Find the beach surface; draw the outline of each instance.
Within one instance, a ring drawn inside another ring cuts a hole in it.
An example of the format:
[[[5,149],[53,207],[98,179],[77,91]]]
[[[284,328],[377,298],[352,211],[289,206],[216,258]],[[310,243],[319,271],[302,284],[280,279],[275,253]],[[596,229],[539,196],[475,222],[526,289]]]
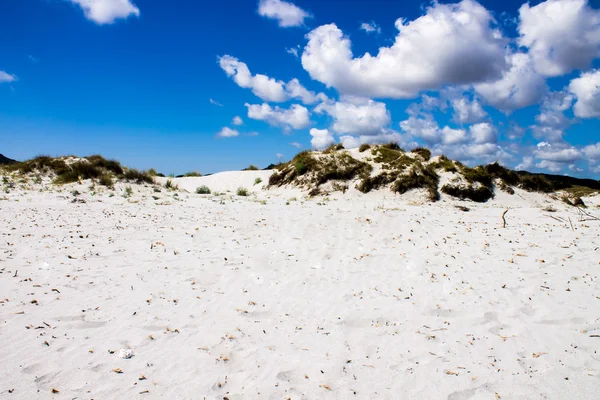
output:
[[[417,192],[400,197],[387,192],[308,198],[298,189],[265,189],[270,171],[249,171],[173,180],[180,192],[134,185],[129,195],[122,183],[113,190],[74,184],[40,190],[15,189],[2,195],[0,225],[0,398],[131,399],[503,399],[597,399],[600,386],[600,222],[582,220],[575,209],[541,194],[500,195],[486,204],[453,201],[425,202]],[[585,199],[589,212],[600,215],[599,197]],[[198,196],[194,189],[205,183],[214,194]],[[241,185],[251,190],[247,197],[234,194]],[[507,208],[505,227],[501,216]]]

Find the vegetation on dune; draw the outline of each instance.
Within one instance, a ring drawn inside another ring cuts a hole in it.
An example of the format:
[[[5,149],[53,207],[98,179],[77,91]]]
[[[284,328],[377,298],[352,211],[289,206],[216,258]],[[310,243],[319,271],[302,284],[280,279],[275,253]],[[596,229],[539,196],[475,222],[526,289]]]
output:
[[[331,145],[322,152],[323,154],[327,154],[344,149],[343,145],[341,143],[339,144],[333,144]]]
[[[372,147],[368,144],[361,144],[359,148],[359,152],[361,153],[371,148]]]
[[[419,155],[423,160],[424,161],[429,161],[431,157],[431,151],[428,149],[420,147],[414,148],[416,149],[411,150],[411,152]]]
[[[199,194],[211,194],[211,190],[206,185],[202,185],[196,189],[196,193]]]
[[[401,172],[416,162],[416,160],[408,156],[398,147],[391,147],[388,145],[383,146],[377,146],[372,149],[371,153],[374,157],[373,160],[377,163],[382,164],[382,168],[388,170],[392,170],[398,173]]]
[[[470,200],[476,202],[485,202],[494,197],[493,189],[483,186],[479,186],[477,187],[471,184],[467,185],[459,185],[445,184],[441,189],[442,192],[451,196],[458,198],[462,200]]]
[[[118,161],[106,159],[99,155],[94,155],[79,159],[72,157],[74,161],[69,163],[63,158],[54,158],[47,156],[39,156],[33,159],[4,166],[4,171],[25,174],[42,174],[46,173],[54,175],[54,183],[59,184],[64,184],[76,182],[89,179],[98,179],[100,184],[109,187],[113,186],[113,177],[115,178],[138,183],[153,183],[153,179],[150,173],[122,167]]]
[[[237,195],[239,196],[243,196],[245,197],[249,195],[249,190],[243,187],[239,187],[236,192]]]
[[[442,169],[446,172],[457,172],[458,170],[454,162],[448,158],[444,155],[441,155],[437,161],[431,164],[433,165],[435,169]]]
[[[203,176],[202,173],[196,171],[192,171],[183,175],[182,177],[201,177]]]
[[[439,194],[438,190],[439,178],[434,168],[430,166],[425,167],[420,163],[416,163],[408,174],[399,176],[396,181],[392,185],[392,191],[402,194],[415,189],[425,189],[428,193],[428,197],[430,201],[435,201],[439,200]]]
[[[317,188],[325,183],[338,180],[345,181],[351,180],[357,177],[368,177],[373,167],[369,164],[358,160],[354,158],[346,152],[330,152],[324,157],[317,158],[311,151],[305,151],[300,153],[288,163],[282,167],[279,171],[272,174],[269,180],[269,185],[274,186],[279,186],[292,183],[302,177],[303,183],[313,185]]]
[[[243,169],[245,170],[242,171],[256,171],[261,170],[258,167],[252,164],[251,165]]]

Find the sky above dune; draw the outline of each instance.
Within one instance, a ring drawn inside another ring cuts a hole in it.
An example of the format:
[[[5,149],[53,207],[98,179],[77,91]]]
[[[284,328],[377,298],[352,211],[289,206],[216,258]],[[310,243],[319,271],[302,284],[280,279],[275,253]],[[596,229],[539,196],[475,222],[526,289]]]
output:
[[[180,0],[172,2],[153,0],[6,0],[0,16],[0,154],[21,160],[41,154],[102,154],[137,168],[153,167],[165,173],[181,173],[193,170],[208,173],[284,161],[303,149],[321,149],[338,142],[350,149],[364,143],[399,142],[404,148],[423,146],[471,165],[496,161],[512,168],[600,179],[600,1],[588,0],[423,2],[382,0],[231,0],[209,1]]]

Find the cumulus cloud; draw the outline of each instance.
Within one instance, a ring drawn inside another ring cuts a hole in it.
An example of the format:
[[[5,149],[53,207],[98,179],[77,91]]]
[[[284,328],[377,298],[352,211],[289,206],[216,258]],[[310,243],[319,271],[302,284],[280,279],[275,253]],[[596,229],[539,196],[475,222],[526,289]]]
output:
[[[497,139],[497,132],[496,127],[489,123],[485,122],[484,123],[480,123],[470,126],[469,131],[473,140],[473,142],[477,144],[496,143]]]
[[[417,146],[417,143],[413,141],[406,135],[404,135],[391,129],[386,128],[376,135],[362,135],[358,136],[346,135],[340,137],[340,141],[345,148],[348,149],[356,148],[363,144],[383,144],[392,142],[397,143],[403,148],[413,148]]]
[[[8,83],[16,81],[16,76],[12,75],[0,70],[0,83]]]
[[[573,109],[575,115],[582,118],[600,118],[600,70],[593,70],[593,71],[582,73],[580,77],[572,80],[569,85],[569,91],[575,95],[577,100]]]
[[[232,121],[233,124],[237,126],[243,125],[243,119],[239,116],[235,116]]]
[[[571,107],[573,100],[573,96],[567,92],[561,91],[549,93],[544,100],[540,108],[540,112],[536,117],[537,124],[532,126],[533,133],[536,138],[545,140],[553,143],[562,141],[564,130],[572,124],[572,121],[566,117],[565,112]]]
[[[348,97],[338,102],[330,101],[326,101],[320,104],[315,108],[315,112],[320,113],[326,113],[334,119],[331,129],[336,133],[340,134],[363,135],[375,135],[380,133],[382,129],[391,123],[391,116],[384,103],[378,102],[368,99]]]
[[[585,146],[582,150],[582,151],[586,158],[590,159],[591,160],[600,160],[600,143],[596,143],[596,144]]]
[[[367,33],[371,33],[375,32],[377,33],[381,33],[381,28],[374,22],[372,21],[368,23],[363,23],[360,25],[360,29],[365,31]]]
[[[287,97],[284,88],[284,82],[276,80],[265,75],[260,74],[252,75],[247,65],[236,58],[228,55],[219,57],[219,64],[228,76],[233,78],[234,82],[243,88],[251,89],[255,95],[265,101],[280,102],[286,101]]]
[[[247,65],[236,58],[225,54],[224,56],[218,58],[219,64],[228,76],[232,78],[237,85],[243,88],[251,89],[253,93],[264,101],[271,102],[284,102],[293,99],[299,99],[306,104],[312,104],[319,100],[323,100],[327,98],[323,93],[316,94],[303,87],[297,79],[293,79],[286,83],[267,76],[262,74],[252,75]]]
[[[472,101],[465,97],[459,97],[451,100],[452,107],[454,110],[454,117],[455,122],[462,124],[469,124],[481,121],[488,115],[483,109],[481,105],[477,99],[473,99]]]
[[[292,129],[302,129],[309,126],[310,122],[308,109],[300,105],[294,104],[288,109],[284,109],[277,106],[273,107],[265,103],[261,105],[256,104],[252,105],[247,103],[245,105],[248,109],[248,117],[252,119],[265,121],[271,125],[283,127],[287,130]]]
[[[581,150],[566,143],[558,143],[540,142],[533,151],[533,155],[538,161],[534,166],[541,169],[545,169],[553,173],[558,173],[566,169],[570,165],[584,158],[585,153]]]
[[[502,74],[500,79],[488,82],[479,83],[474,86],[477,93],[482,96],[486,103],[506,113],[538,103],[546,93],[547,89],[545,78],[535,71],[532,60],[528,54],[522,53],[515,53],[506,55],[506,62],[508,67]]]
[[[520,21],[518,28],[520,35],[517,44],[529,48],[529,53],[532,57],[537,71],[547,76],[559,76],[576,69],[583,69],[589,66],[592,60],[600,55],[600,11],[591,8],[586,0],[547,0],[533,7],[527,3],[521,6],[519,11]]]
[[[73,3],[81,7],[86,18],[98,24],[110,24],[114,22],[118,19],[125,19],[132,15],[139,16],[141,11],[129,0],[69,0]]]
[[[228,138],[235,137],[239,136],[239,132],[236,130],[232,129],[228,127],[224,127],[221,131],[217,133],[217,136],[221,138]]]
[[[395,23],[399,32],[392,47],[381,47],[376,57],[367,53],[361,57],[354,57],[351,50],[351,42],[335,24],[320,26],[307,35],[308,43],[302,55],[302,65],[311,77],[346,94],[380,98],[413,98],[421,91],[439,88],[448,84],[470,84],[499,78],[505,67],[504,49],[506,41],[498,30],[492,28],[493,18],[487,10],[475,1],[465,0],[456,4],[444,4],[436,3],[428,9],[426,15],[409,22],[399,18]]]
[[[434,146],[439,144],[451,146],[463,143],[467,140],[467,132],[463,129],[454,129],[447,126],[441,129],[431,115],[426,115],[422,117],[412,115],[406,120],[399,123],[402,130],[412,136],[420,139],[424,141],[430,146]]]
[[[335,143],[335,139],[328,129],[319,130],[321,129],[311,128],[310,133],[311,137],[312,135],[311,144],[316,150],[321,150],[325,149],[331,145]]]
[[[312,17],[311,14],[292,3],[281,0],[259,0],[258,14],[264,17],[277,20],[280,27],[296,27],[304,25],[304,20]]]

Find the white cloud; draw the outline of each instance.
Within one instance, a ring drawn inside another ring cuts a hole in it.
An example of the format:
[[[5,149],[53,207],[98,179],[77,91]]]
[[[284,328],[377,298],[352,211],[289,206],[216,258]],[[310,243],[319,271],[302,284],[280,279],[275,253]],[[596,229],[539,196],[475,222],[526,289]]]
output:
[[[364,135],[375,135],[380,133],[382,129],[391,123],[391,116],[384,103],[366,99],[347,97],[338,102],[327,101],[320,104],[315,108],[315,112],[320,113],[326,113],[335,119],[330,129],[339,134]]]
[[[298,149],[301,149],[303,147],[302,144],[301,144],[297,142],[290,142],[289,144],[294,147]]]
[[[464,143],[467,139],[467,132],[463,129],[454,129],[447,126],[441,129],[431,115],[424,115],[422,118],[412,115],[406,120],[400,122],[400,126],[403,131],[414,137],[421,139],[431,146],[434,146],[440,144],[448,146],[452,146]]]
[[[529,48],[529,53],[532,57],[537,71],[547,76],[559,76],[576,69],[583,69],[589,66],[592,60],[600,55],[600,11],[591,8],[586,0],[548,0],[532,7],[527,3],[521,6],[519,12],[520,16],[518,44]]]
[[[499,78],[505,66],[504,49],[506,41],[499,31],[491,28],[493,17],[484,7],[471,0],[464,0],[457,4],[435,4],[427,10],[427,14],[413,21],[397,20],[396,27],[399,32],[392,47],[381,47],[376,57],[367,53],[361,57],[353,58],[350,41],[335,24],[323,25],[307,34],[308,42],[302,56],[302,65],[311,77],[346,94],[383,98],[413,98],[422,90],[435,89],[448,84],[469,84]]]
[[[417,143],[411,140],[407,135],[403,135],[393,130],[385,128],[378,135],[365,135],[357,136],[345,135],[340,137],[340,141],[345,148],[348,149],[356,148],[363,144],[383,144],[392,142],[397,143],[403,148],[413,148],[417,146]]]
[[[381,29],[375,22],[371,21],[370,23],[363,23],[360,25],[360,29],[365,31],[367,33],[373,33],[371,32],[381,33]]]
[[[524,53],[514,53],[506,56],[506,61],[509,68],[502,73],[502,77],[495,81],[486,82],[475,85],[475,89],[483,98],[487,103],[505,113],[509,113],[517,109],[529,106],[538,103],[546,92],[547,88],[544,77],[537,73],[534,68],[530,56]]]
[[[600,142],[595,144],[586,146],[582,149],[583,154],[584,153],[585,157],[591,160],[600,160]]]
[[[286,52],[289,54],[292,54],[294,57],[299,58],[298,49],[293,47],[291,48],[286,48]]]
[[[303,87],[298,80],[294,78],[287,83],[275,79],[261,74],[252,75],[247,65],[236,58],[228,55],[224,55],[218,59],[220,66],[228,76],[233,78],[234,82],[243,88],[251,89],[253,93],[264,101],[271,102],[284,102],[293,99],[300,99],[306,104],[312,104],[319,100],[323,100],[327,97],[322,93],[316,94]]]
[[[304,25],[304,20],[312,15],[292,3],[280,0],[260,0],[258,10],[259,15],[268,18],[277,20],[280,27],[296,27]]]
[[[455,112],[454,117],[455,122],[463,124],[468,124],[478,122],[484,119],[487,115],[481,106],[481,105],[477,99],[471,101],[465,97],[459,97],[451,100],[452,106]]]
[[[235,116],[232,121],[233,124],[237,126],[239,126],[243,125],[243,119],[239,116]]]
[[[419,118],[415,116],[411,116],[406,120],[400,122],[401,129],[412,136],[422,139],[430,144],[434,144],[440,142],[439,127],[436,121],[430,115],[423,118]]]
[[[8,83],[16,81],[16,76],[12,75],[0,70],[0,83]]]
[[[496,128],[491,124],[486,122],[484,123],[480,123],[470,126],[469,131],[472,137],[473,141],[477,144],[496,143],[497,139],[497,132]]]
[[[444,145],[453,145],[465,142],[467,139],[466,131],[462,129],[454,129],[447,126],[440,130],[439,135],[440,133],[441,140]]]
[[[578,98],[573,109],[575,115],[582,118],[600,118],[600,70],[593,70],[589,72],[582,73],[580,77],[572,80],[569,85],[569,90]]]
[[[535,165],[536,168],[545,169],[553,173],[557,173],[561,172],[564,168],[564,164],[557,162],[546,160],[542,160]]]
[[[241,62],[237,58],[227,55],[219,57],[219,65],[226,73],[230,77],[241,87],[251,89],[254,94],[265,101],[282,102],[288,100],[284,90],[284,82],[276,80],[265,75],[259,74],[253,76],[245,63]]]
[[[573,96],[567,92],[561,91],[549,93],[544,100],[540,108],[540,113],[536,117],[537,124],[532,126],[533,133],[536,138],[546,140],[552,142],[561,142],[565,131],[573,122],[566,117],[565,112],[571,107],[573,100]]]
[[[311,144],[315,149],[320,150],[326,149],[328,147],[333,144],[335,144],[335,140],[332,134],[326,129],[320,130],[315,128],[311,128],[310,133],[311,137],[312,135]]]
[[[575,147],[565,144],[552,144],[545,142],[540,142],[534,152],[536,158],[548,162],[539,168],[546,168],[556,173],[556,168],[558,164],[562,164],[560,168],[562,169],[566,164],[575,162],[583,158],[584,153]]]
[[[526,170],[531,168],[534,164],[534,158],[530,156],[525,156],[524,158],[523,156],[522,162],[515,167],[516,170]]]
[[[211,104],[221,107],[224,107],[222,106],[224,105],[219,102],[211,98],[209,100]]]
[[[223,127],[221,131],[217,133],[217,136],[223,138],[228,138],[235,137],[239,136],[239,132],[237,130],[231,129],[227,127]]]
[[[264,121],[274,126],[280,126],[287,129],[293,128],[296,129],[302,129],[308,127],[310,123],[309,117],[310,115],[309,110],[300,105],[294,104],[288,109],[283,109],[277,106],[273,107],[265,103],[261,105],[256,104],[252,105],[247,103],[245,105],[248,109],[248,117],[252,119]]]
[[[72,3],[80,6],[83,10],[86,18],[98,24],[110,24],[114,22],[118,19],[128,18],[130,15],[139,16],[141,11],[129,0],[71,0]]]
[[[285,86],[286,94],[290,99],[297,99],[301,100],[305,104],[313,104],[319,100],[323,101],[327,99],[327,98],[322,92],[317,95],[313,92],[308,90],[299,83],[298,79],[294,78],[288,82]]]

